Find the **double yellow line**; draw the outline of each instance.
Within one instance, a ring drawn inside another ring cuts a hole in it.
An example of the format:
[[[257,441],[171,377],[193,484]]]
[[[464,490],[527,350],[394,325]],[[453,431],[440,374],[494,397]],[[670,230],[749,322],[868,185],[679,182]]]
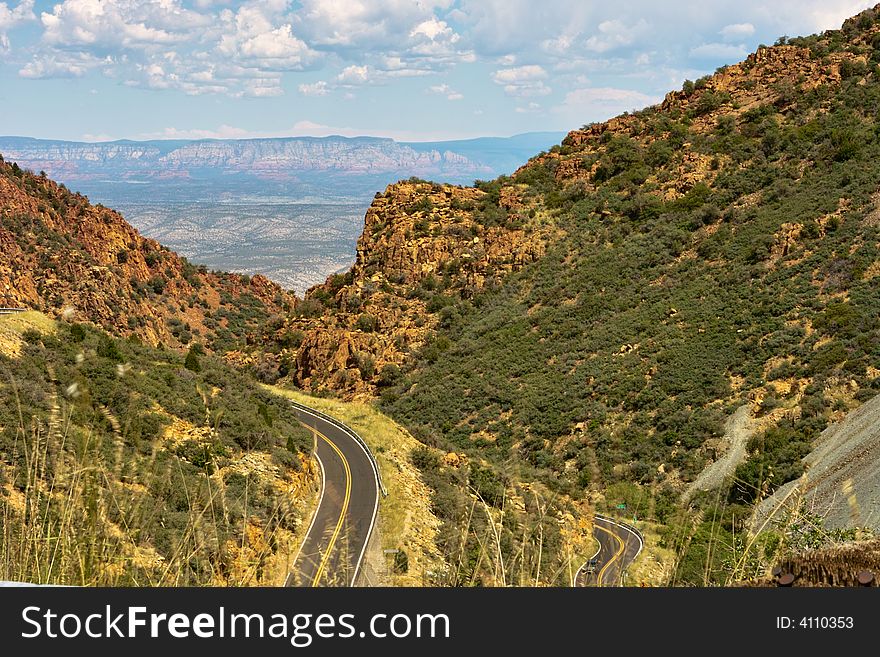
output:
[[[311,429],[324,440],[326,441],[339,457],[343,465],[346,475],[346,484],[344,497],[338,521],[329,541],[325,552],[322,558],[317,571],[311,583],[311,587],[316,587],[320,585],[320,581],[324,573],[336,542],[341,531],[350,501],[351,491],[351,471],[347,460],[337,445],[330,439],[316,428],[303,423],[306,427]]]
[[[625,549],[625,543],[617,534],[599,524],[595,524],[595,527],[603,531],[613,537],[618,542],[618,547],[614,555],[604,565],[600,570],[597,579],[597,586],[601,587],[605,573],[612,564],[621,557]]]

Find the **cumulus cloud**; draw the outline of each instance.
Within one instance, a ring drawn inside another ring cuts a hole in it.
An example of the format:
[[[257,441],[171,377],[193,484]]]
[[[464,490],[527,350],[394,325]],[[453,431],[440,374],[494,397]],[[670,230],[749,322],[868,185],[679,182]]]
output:
[[[139,135],[141,139],[237,139],[250,137],[252,133],[245,129],[224,124],[215,129],[181,129],[173,127],[169,127],[159,132],[146,133]]]
[[[177,0],[65,0],[53,7],[51,12],[41,12],[40,20],[44,28],[43,41],[49,45],[65,47],[76,46],[86,46],[94,49],[103,48],[147,48],[153,46],[165,46],[186,41],[195,33],[193,28],[204,27],[210,23],[209,17],[187,9]]]
[[[636,38],[648,30],[648,23],[643,19],[631,27],[621,21],[616,19],[599,22],[597,33],[586,40],[586,48],[592,52],[603,53],[625,46],[632,45]]]
[[[429,86],[427,90],[430,94],[445,96],[447,100],[454,101],[460,100],[464,98],[464,95],[454,90],[446,83]]]
[[[239,8],[237,12],[226,10],[220,13],[222,34],[217,47],[217,53],[233,60],[266,69],[279,70],[303,70],[317,59],[318,54],[293,33],[293,28],[290,22],[284,22],[284,14],[277,11],[284,8],[284,3],[276,3],[250,4]]]
[[[35,20],[33,9],[34,4],[33,0],[23,0],[13,8],[5,2],[0,2],[0,52],[8,51],[10,44],[7,33],[12,28],[29,21]]]
[[[695,0],[683,0],[670,12],[669,4],[636,0],[615,4],[565,0],[537,3],[532,0],[157,0],[45,0],[39,7],[39,36],[19,26],[35,18],[34,0],[0,0],[0,51],[5,55],[14,39],[17,59],[2,57],[24,78],[81,77],[98,74],[114,77],[126,85],[185,93],[264,97],[296,88],[301,95],[350,97],[355,90],[369,84],[395,85],[399,78],[426,76],[422,89],[454,101],[462,96],[458,91],[436,92],[455,69],[475,62],[491,67],[491,78],[511,99],[510,110],[535,111],[528,103],[540,98],[545,106],[569,107],[578,97],[562,102],[566,90],[614,88],[624,78],[648,97],[678,85],[683,77],[704,74],[719,64],[738,61],[760,41],[771,42],[781,34],[803,34],[839,26],[842,20],[873,3],[850,0],[742,0],[736,4]],[[306,82],[298,73],[321,69],[320,82]]]
[[[342,70],[336,78],[336,80],[339,84],[348,86],[365,84],[371,81],[371,74],[368,66],[351,65]]]
[[[438,37],[444,30],[438,25],[431,26],[432,21],[437,21],[434,11],[446,9],[451,5],[451,0],[424,0],[416,3],[406,0],[301,0],[302,9],[297,14],[297,22],[312,44],[327,47],[352,48],[363,50],[381,50],[391,47],[399,47],[407,38],[421,34],[430,38],[429,31],[434,30]]]
[[[102,59],[83,53],[59,53],[58,56],[36,58],[24,65],[19,71],[19,76],[28,79],[63,78],[77,78],[83,76],[93,69],[112,66],[114,61],[109,57]]]
[[[325,81],[319,81],[309,84],[301,84],[297,87],[300,93],[307,96],[326,96],[329,92],[329,84]]]
[[[638,91],[632,90],[608,87],[597,87],[576,89],[567,93],[562,104],[554,111],[564,115],[574,122],[584,123],[606,119],[626,111],[636,110],[652,104],[658,102],[660,98],[655,98]]]
[[[542,106],[538,103],[533,101],[523,106],[519,106],[515,108],[516,113],[524,114],[535,113],[540,111]]]
[[[294,33],[287,0],[252,0],[235,9],[213,7],[216,3],[198,3],[199,7],[216,11],[203,13],[185,7],[180,0],[64,0],[40,15],[43,31],[40,48],[19,73],[25,77],[59,77],[84,75],[90,68],[82,62],[89,57],[113,56],[117,67],[104,73],[119,73],[126,85],[161,90],[177,90],[189,95],[212,94],[259,97],[277,96],[283,94],[282,72],[303,70],[313,65],[320,56]]]
[[[497,70],[493,74],[493,81],[503,87],[506,94],[517,97],[542,96],[551,93],[552,89],[544,84],[544,80],[548,77],[546,70],[539,65],[524,65],[522,66]]]
[[[735,23],[724,26],[719,32],[725,40],[737,40],[752,36],[755,32],[755,28],[753,24],[749,23]]]

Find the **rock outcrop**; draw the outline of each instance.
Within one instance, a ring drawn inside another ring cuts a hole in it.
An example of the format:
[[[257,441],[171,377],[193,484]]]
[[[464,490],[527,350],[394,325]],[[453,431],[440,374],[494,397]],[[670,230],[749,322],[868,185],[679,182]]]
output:
[[[542,256],[547,232],[514,187],[505,189],[503,197],[496,199],[480,189],[423,183],[405,182],[389,186],[383,194],[378,194],[366,215],[364,231],[358,243],[356,263],[348,274],[334,277],[309,291],[303,309],[321,314],[317,317],[302,317],[292,320],[279,333],[299,332],[301,344],[291,355],[293,381],[306,389],[331,388],[349,395],[372,394],[376,385],[390,381],[408,356],[426,345],[440,324],[450,319],[457,303],[468,300],[485,287],[497,283],[505,275]]]
[[[90,321],[120,335],[136,335],[148,343],[181,347],[193,341],[223,349],[224,344],[246,339],[247,334],[262,326],[271,316],[288,311],[296,301],[275,284],[260,276],[250,278],[199,269],[155,241],[144,238],[115,211],[88,203],[88,199],[40,175],[34,175],[0,159],[0,306],[25,307],[57,316],[67,312],[81,321]]]

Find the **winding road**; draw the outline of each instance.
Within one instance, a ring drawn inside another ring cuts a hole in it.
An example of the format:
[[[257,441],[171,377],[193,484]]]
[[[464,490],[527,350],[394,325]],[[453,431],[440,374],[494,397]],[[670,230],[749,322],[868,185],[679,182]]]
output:
[[[312,430],[315,436],[315,456],[320,466],[322,486],[319,502],[304,540],[285,585],[310,587],[327,586],[355,586],[358,582],[368,541],[375,525],[380,491],[378,472],[370,454],[354,433],[327,416],[298,404],[293,404],[300,422]]]
[[[578,570],[574,582],[574,586],[623,586],[625,570],[635,559],[642,550],[644,543],[642,535],[634,526],[597,514],[594,518],[594,536],[599,543],[599,549],[591,560],[596,562],[591,568],[589,560]]]
[[[366,549],[376,521],[381,482],[375,461],[364,444],[354,432],[329,416],[294,402],[294,407],[301,423],[313,431],[315,438],[315,456],[320,466],[322,486],[319,502],[304,540],[285,585],[290,586],[353,586],[358,585]],[[620,586],[624,584],[625,571],[643,549],[644,541],[640,533],[634,526],[596,513],[594,520],[594,536],[600,544],[596,554],[577,571],[574,580],[574,586]]]

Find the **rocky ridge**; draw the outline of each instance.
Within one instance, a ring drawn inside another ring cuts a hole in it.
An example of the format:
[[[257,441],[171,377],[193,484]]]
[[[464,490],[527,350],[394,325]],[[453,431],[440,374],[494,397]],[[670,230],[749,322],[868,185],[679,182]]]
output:
[[[550,230],[535,211],[527,207],[514,188],[506,189],[503,198],[495,200],[479,189],[405,181],[388,187],[383,194],[378,194],[366,215],[364,231],[358,243],[356,263],[345,276],[336,276],[309,291],[299,316],[288,323],[279,334],[295,332],[301,345],[290,354],[295,361],[292,368],[294,383],[306,389],[332,388],[349,395],[371,395],[377,384],[386,383],[409,355],[424,347],[436,328],[447,319],[455,301],[466,300],[487,286],[497,284],[503,276],[540,257]],[[480,223],[479,207],[488,203],[500,210],[497,226]]]
[[[296,300],[263,276],[246,277],[212,272],[194,266],[153,240],[144,238],[115,211],[89,203],[88,199],[42,176],[30,173],[0,160],[0,306],[24,307],[56,316],[66,312],[99,325],[119,335],[136,335],[148,343],[182,347],[192,341],[220,347],[224,341],[244,340],[247,334],[272,316],[290,309]]]

